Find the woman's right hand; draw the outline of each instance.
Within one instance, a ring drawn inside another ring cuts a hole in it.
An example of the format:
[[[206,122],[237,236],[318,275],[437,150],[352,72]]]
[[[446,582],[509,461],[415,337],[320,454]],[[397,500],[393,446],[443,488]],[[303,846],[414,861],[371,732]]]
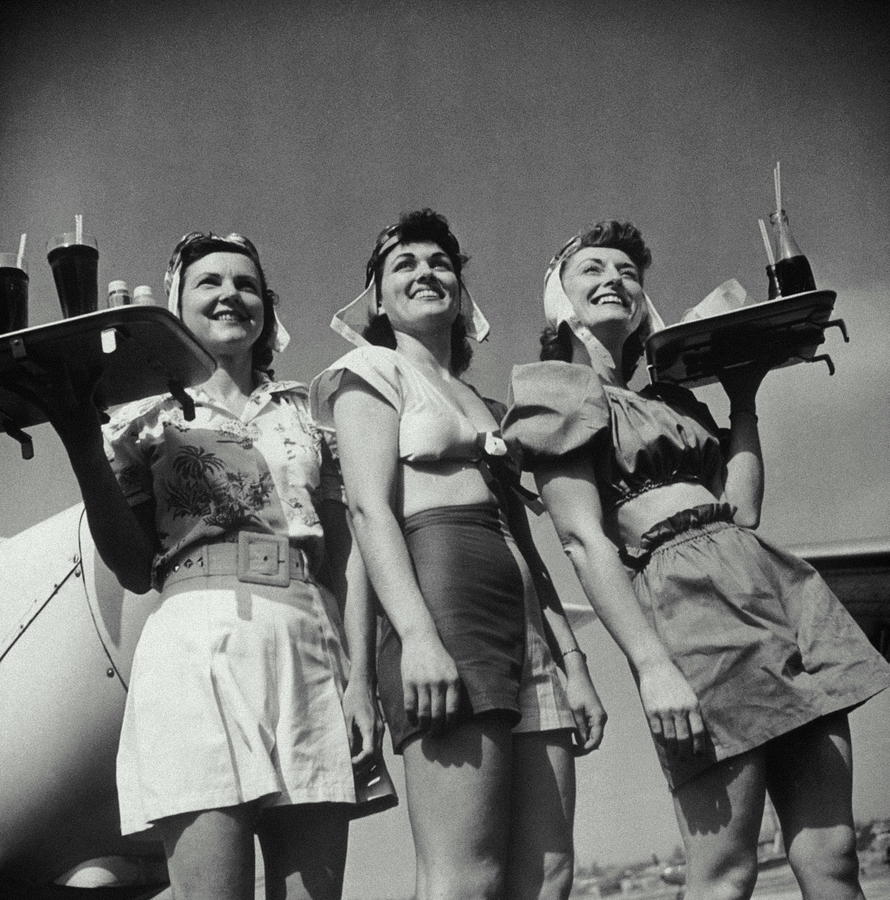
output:
[[[698,754],[703,751],[705,730],[697,697],[686,679],[675,665],[669,659],[638,672],[640,696],[651,731],[657,741],[664,744],[669,754],[674,755]]]
[[[354,767],[360,767],[370,762],[381,747],[384,726],[377,703],[374,687],[369,679],[350,676],[343,694],[342,705],[350,742],[351,761]]]
[[[402,643],[401,666],[405,710],[408,721],[433,734],[440,734],[452,726],[457,720],[460,698],[460,680],[456,665],[436,634],[425,634],[417,636],[405,636]]]

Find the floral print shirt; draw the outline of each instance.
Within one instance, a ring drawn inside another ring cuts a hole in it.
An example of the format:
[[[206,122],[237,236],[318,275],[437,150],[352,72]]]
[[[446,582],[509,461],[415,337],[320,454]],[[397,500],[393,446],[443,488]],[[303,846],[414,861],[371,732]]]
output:
[[[341,500],[340,479],[319,429],[313,424],[308,409],[306,387],[296,382],[271,381],[264,377],[238,417],[211,398],[200,388],[187,391],[195,401],[195,419],[187,422],[177,401],[170,395],[154,396],[119,408],[104,429],[106,452],[125,497],[131,506],[152,502],[160,550],[154,565],[154,572],[190,545],[233,538],[239,530],[288,535],[292,544],[300,543],[317,566],[321,560],[324,536],[315,506],[323,499]]]

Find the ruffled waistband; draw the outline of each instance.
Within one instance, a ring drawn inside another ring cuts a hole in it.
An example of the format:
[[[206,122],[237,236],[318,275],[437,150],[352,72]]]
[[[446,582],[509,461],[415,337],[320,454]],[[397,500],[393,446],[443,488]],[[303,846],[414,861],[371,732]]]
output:
[[[635,571],[641,571],[646,567],[653,552],[669,541],[691,530],[701,528],[714,523],[732,523],[735,511],[735,507],[728,503],[705,504],[682,510],[655,524],[640,537],[640,549],[622,547],[619,552],[624,564]]]

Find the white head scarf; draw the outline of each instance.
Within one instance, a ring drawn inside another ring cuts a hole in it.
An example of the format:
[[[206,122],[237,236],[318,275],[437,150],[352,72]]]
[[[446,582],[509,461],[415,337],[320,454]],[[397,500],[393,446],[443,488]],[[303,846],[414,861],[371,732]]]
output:
[[[237,233],[231,233],[222,238],[212,233],[191,232],[182,238],[175,249],[164,278],[164,285],[167,296],[167,308],[174,315],[181,319],[181,302],[182,250],[195,240],[204,239],[232,245],[234,252],[246,253],[256,266],[258,271],[262,272],[257,250],[251,241]],[[270,346],[275,353],[282,352],[290,342],[290,336],[280,319],[277,310],[273,304],[274,325],[270,335]],[[225,248],[221,247],[219,252],[225,252]]]
[[[363,337],[362,332],[379,313],[374,272],[374,266],[378,260],[401,241],[400,225],[392,225],[382,233],[367,268],[365,289],[351,302],[336,312],[329,326],[342,337],[356,346],[365,346],[370,343]],[[458,278],[460,289],[459,299],[460,305],[460,314],[464,320],[468,337],[478,342],[486,338],[490,330],[488,321],[469,293],[462,280]]]
[[[613,382],[616,365],[611,353],[575,315],[571,302],[562,285],[561,274],[563,263],[581,248],[583,232],[571,237],[550,261],[545,275],[543,302],[546,322],[552,328],[557,330],[564,321],[586,349],[592,367],[602,376]],[[664,322],[648,295],[644,291],[644,303],[639,309],[640,321],[637,333],[643,346],[648,337],[665,327]]]

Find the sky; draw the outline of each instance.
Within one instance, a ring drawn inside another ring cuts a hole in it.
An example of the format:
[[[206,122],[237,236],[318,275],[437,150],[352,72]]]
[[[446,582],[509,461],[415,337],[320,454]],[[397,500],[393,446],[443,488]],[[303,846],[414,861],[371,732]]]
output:
[[[188,230],[241,231],[256,242],[294,341],[276,365],[279,375],[307,380],[349,348],[326,326],[333,311],[359,292],[374,236],[402,211],[429,205],[448,216],[470,259],[467,282],[494,326],[491,339],[478,350],[468,377],[487,395],[504,398],[511,365],[536,358],[543,269],[554,250],[583,225],[607,217],[629,218],[643,230],[655,258],[645,286],[669,323],[727,278],[737,278],[757,300],[766,297],[765,260],[756,220],[772,209],[772,166],[782,160],[785,208],[820,287],[837,291],[836,312],[848,325],[850,345],[830,331],[825,346],[838,370],[799,365],[770,374],[758,398],[768,486],[761,531],[783,545],[890,537],[886,344],[890,329],[890,199],[888,17],[884,3],[633,0],[309,2],[7,0],[0,8],[0,250],[14,250],[27,231],[32,325],[60,317],[43,245],[52,234],[71,229],[76,212],[100,244],[100,290],[114,277],[162,290],[162,275],[174,242]],[[604,747],[579,763],[578,861],[605,862],[667,852],[680,840],[625,663],[598,623],[582,625],[581,638],[611,717]],[[12,535],[79,500],[61,445],[47,426],[37,426],[35,459],[25,463],[12,440],[0,441],[0,534]],[[412,856],[404,807],[356,826],[347,875],[347,897],[398,896],[410,893]],[[855,714],[858,817],[889,813],[890,700],[877,699]],[[546,521],[534,525],[566,598],[583,601]],[[727,408],[718,388],[699,392],[721,422]]]

